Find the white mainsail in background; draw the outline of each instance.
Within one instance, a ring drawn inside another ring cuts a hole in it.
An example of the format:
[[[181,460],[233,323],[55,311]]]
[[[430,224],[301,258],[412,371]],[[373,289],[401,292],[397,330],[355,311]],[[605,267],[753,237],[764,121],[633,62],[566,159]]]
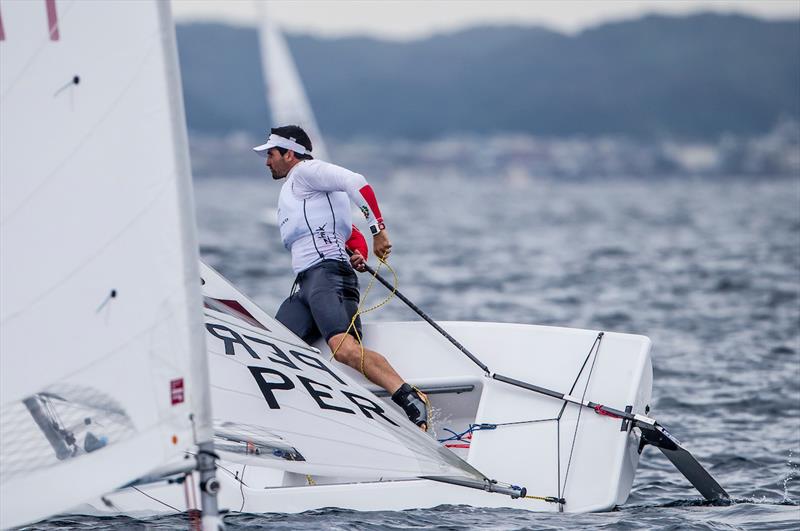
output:
[[[2,2],[3,35],[0,41],[0,271],[0,524],[6,528],[39,519],[126,484],[212,437],[190,170],[173,28],[168,2],[144,1]]]
[[[290,125],[299,125],[305,130],[312,140],[314,158],[329,161],[329,156],[311,106],[305,92],[303,84],[284,37],[276,22],[270,17],[266,2],[257,2],[259,17],[259,35],[262,65],[267,101],[272,117],[273,126]]]

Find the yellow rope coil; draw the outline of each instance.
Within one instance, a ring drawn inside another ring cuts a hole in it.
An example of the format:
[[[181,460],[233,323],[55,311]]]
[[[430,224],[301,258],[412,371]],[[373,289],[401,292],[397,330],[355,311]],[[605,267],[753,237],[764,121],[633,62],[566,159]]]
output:
[[[360,362],[360,372],[369,380],[364,368],[365,358],[365,351],[362,340],[357,328],[355,328],[355,322],[359,315],[364,314],[377,309],[385,305],[395,296],[399,282],[396,271],[385,261],[385,255],[381,259],[379,256],[379,264],[372,275],[369,283],[360,301],[357,309],[348,327],[337,346],[333,351],[330,359],[333,360],[335,356],[351,329],[354,331],[361,351]],[[392,289],[388,296],[381,302],[362,311],[361,307],[364,303],[377,277],[381,265],[385,265],[393,275],[393,284]],[[427,395],[414,386],[413,389],[418,393],[426,407],[428,420],[432,417],[432,407]],[[426,431],[430,426],[426,426]]]
[[[388,303],[395,295],[399,281],[395,271],[385,260],[385,254],[384,257],[379,259],[379,264],[371,278],[369,283],[359,303],[357,310],[352,318],[350,323],[339,343],[333,351],[330,359],[333,360],[335,356],[351,329],[355,332],[355,335],[361,350],[360,365],[360,372],[367,378],[364,365],[365,361],[365,352],[362,340],[357,328],[355,328],[355,322],[359,315],[375,310]],[[376,279],[379,270],[382,265],[385,265],[393,275],[393,286],[391,291],[387,297],[379,303],[371,307],[364,310],[361,308],[365,301]]]

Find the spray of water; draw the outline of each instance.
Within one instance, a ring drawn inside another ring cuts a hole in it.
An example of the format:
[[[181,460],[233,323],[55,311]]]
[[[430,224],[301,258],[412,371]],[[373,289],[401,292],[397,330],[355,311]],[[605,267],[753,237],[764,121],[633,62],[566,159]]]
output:
[[[787,460],[788,474],[782,479],[783,487],[783,503],[794,503],[790,496],[789,490],[789,486],[792,481],[800,477],[800,468],[797,463],[793,460],[794,455],[790,448]]]
[[[435,439],[437,440],[441,437],[437,430],[437,426],[448,426],[450,419],[450,415],[446,415],[442,409],[435,407],[431,405],[429,416],[429,434]]]

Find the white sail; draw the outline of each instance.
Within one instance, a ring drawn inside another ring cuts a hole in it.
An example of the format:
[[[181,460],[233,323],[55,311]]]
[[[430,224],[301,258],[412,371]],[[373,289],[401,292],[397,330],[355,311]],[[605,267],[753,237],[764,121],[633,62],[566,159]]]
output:
[[[189,165],[174,38],[168,1],[40,1],[0,3],[0,154],[0,501],[0,528],[40,519],[132,481],[201,441],[210,439],[210,412]]]
[[[251,302],[208,266],[201,265],[206,313],[206,325],[215,417],[219,420],[216,427],[216,448],[223,459],[298,473],[370,480],[432,476],[484,481],[485,476],[413,425],[401,412],[388,405],[341,371],[337,364],[326,359]]]
[[[312,139],[314,158],[329,161],[328,153],[298,72],[284,37],[278,25],[270,15],[265,2],[257,2],[259,10],[259,32],[263,74],[267,95],[267,102],[271,112],[273,125],[300,125]]]

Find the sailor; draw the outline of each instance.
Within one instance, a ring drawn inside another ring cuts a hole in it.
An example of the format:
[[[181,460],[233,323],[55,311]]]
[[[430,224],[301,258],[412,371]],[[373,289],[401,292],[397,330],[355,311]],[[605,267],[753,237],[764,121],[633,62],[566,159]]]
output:
[[[274,180],[285,179],[279,197],[278,222],[283,243],[290,252],[296,280],[290,295],[280,306],[275,318],[309,344],[323,336],[337,360],[361,372],[372,382],[384,388],[417,426],[426,431],[428,426],[427,397],[404,381],[382,355],[361,345],[356,337],[362,337],[360,317],[356,317],[354,327],[349,326],[358,309],[360,296],[355,270],[364,271],[368,253],[366,241],[361,233],[352,223],[350,202],[354,202],[366,218],[373,240],[373,252],[381,259],[388,257],[392,246],[373,189],[361,174],[311,157],[312,143],[305,131],[298,126],[288,125],[271,129],[267,142],[252,149],[264,157]]]

